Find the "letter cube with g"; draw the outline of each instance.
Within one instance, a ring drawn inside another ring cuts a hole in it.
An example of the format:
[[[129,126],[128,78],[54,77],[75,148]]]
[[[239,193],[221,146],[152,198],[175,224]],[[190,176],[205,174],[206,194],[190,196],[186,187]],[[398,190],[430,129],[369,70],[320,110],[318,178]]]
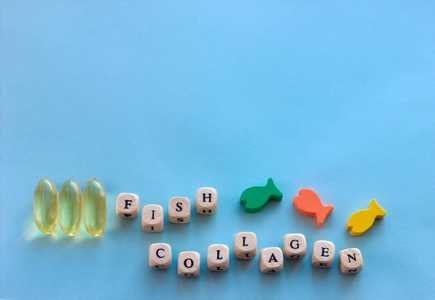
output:
[[[262,273],[266,273],[271,274],[280,272],[283,268],[284,263],[284,259],[283,254],[281,249],[277,247],[272,247],[268,248],[265,248],[260,251],[260,258],[259,260],[260,270]]]
[[[288,234],[284,236],[283,243],[284,256],[288,259],[299,259],[305,256],[307,251],[307,244],[305,236],[302,234],[294,233],[296,234]]]
[[[126,218],[135,218],[138,216],[140,204],[138,195],[131,193],[120,193],[117,198],[116,205],[116,214],[121,217]]]
[[[190,251],[186,251],[184,252],[180,252],[178,258],[178,275],[184,277],[195,277],[199,276],[200,272],[200,255],[198,252]]]
[[[319,240],[314,243],[312,254],[312,264],[317,267],[324,268],[330,268],[332,265],[334,261],[335,253],[335,245],[331,242],[323,240]]]
[[[172,256],[171,247],[169,244],[163,243],[155,243],[150,245],[149,250],[149,265],[151,268],[158,269],[167,269],[171,266],[172,262]]]

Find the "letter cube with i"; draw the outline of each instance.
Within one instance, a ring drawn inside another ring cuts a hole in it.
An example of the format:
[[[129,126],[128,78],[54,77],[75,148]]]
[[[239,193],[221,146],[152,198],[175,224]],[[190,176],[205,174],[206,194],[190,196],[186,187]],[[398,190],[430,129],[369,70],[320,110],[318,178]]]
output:
[[[200,272],[200,255],[198,252],[190,251],[186,251],[184,252],[180,252],[178,258],[178,275],[184,277],[195,277],[199,276]]]
[[[281,249],[277,247],[271,247],[269,248],[265,248],[260,251],[260,260],[259,258],[260,271],[263,273],[276,273],[280,272],[283,268],[284,263],[284,259],[283,254]]]
[[[212,214],[216,213],[217,209],[218,201],[218,197],[216,189],[208,187],[202,187],[204,188],[199,188],[196,193],[196,207],[197,213],[202,214]]]
[[[239,259],[251,259],[255,257],[257,252],[257,238],[254,232],[241,232],[235,235],[234,246],[235,256]]]
[[[226,271],[229,267],[229,247],[225,245],[221,244],[213,244],[208,247],[207,258],[207,266],[209,270],[214,271]]]
[[[116,203],[116,214],[121,217],[126,218],[135,218],[138,216],[140,204],[138,195],[131,193],[122,193],[118,195]]]
[[[312,254],[312,264],[317,267],[324,268],[330,268],[332,265],[334,261],[335,253],[335,245],[331,242],[323,240],[319,240],[314,243]]]
[[[149,265],[151,268],[158,269],[167,269],[171,266],[172,262],[172,254],[171,247],[169,244],[163,243],[155,243],[150,245],[149,250]]]
[[[283,243],[284,256],[288,259],[299,259],[305,256],[307,251],[307,244],[305,236],[303,234],[299,234],[295,233],[296,234],[288,234],[284,236]]]
[[[188,223],[190,222],[191,212],[191,204],[189,199],[188,198],[180,197],[174,197],[169,200],[168,217],[170,222],[173,223]]]
[[[354,274],[360,272],[363,268],[363,260],[362,255],[359,249],[355,248],[349,248],[351,249],[347,249],[340,251],[338,255],[339,259],[339,265],[340,269],[343,274]]]
[[[150,205],[145,205],[142,210],[142,217],[141,222],[142,228],[144,231],[151,232],[162,232],[164,228],[164,212],[163,207],[159,205],[149,204]]]

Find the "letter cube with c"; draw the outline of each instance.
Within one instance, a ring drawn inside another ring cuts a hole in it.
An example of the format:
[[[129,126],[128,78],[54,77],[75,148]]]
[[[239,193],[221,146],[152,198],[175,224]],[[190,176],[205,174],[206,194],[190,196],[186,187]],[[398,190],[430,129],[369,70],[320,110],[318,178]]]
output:
[[[281,249],[277,247],[272,247],[268,248],[265,248],[260,251],[260,257],[259,261],[260,269],[262,273],[267,273],[271,274],[280,272],[283,268],[284,263],[284,259],[283,254]]]
[[[126,218],[135,218],[138,216],[140,204],[138,195],[131,193],[120,193],[117,198],[116,205],[116,214],[121,217]]]
[[[195,277],[199,276],[200,272],[200,255],[198,252],[190,251],[186,251],[184,252],[180,252],[178,258],[178,275],[184,277]]]
[[[335,245],[331,242],[323,240],[319,240],[314,243],[312,254],[312,264],[317,267],[324,268],[330,268],[332,265],[334,261],[335,253]]]
[[[188,223],[190,222],[191,212],[191,204],[189,199],[188,198],[180,197],[174,197],[169,200],[168,215],[169,221],[172,223]]]
[[[196,193],[196,209],[197,213],[202,214],[212,214],[216,213],[218,204],[218,197],[216,189],[209,187],[202,187],[204,188],[199,188]]]
[[[307,244],[305,236],[302,234],[294,233],[296,234],[288,234],[284,236],[283,243],[284,256],[288,259],[299,259],[305,256],[307,251]]]
[[[349,248],[351,249],[347,249],[340,251],[338,255],[339,259],[339,265],[340,269],[343,274],[354,274],[360,272],[363,268],[363,258],[360,250],[356,248]]]
[[[169,244],[163,243],[155,243],[150,245],[149,250],[149,265],[151,268],[158,269],[167,269],[171,266],[172,262],[172,256],[171,247]]]

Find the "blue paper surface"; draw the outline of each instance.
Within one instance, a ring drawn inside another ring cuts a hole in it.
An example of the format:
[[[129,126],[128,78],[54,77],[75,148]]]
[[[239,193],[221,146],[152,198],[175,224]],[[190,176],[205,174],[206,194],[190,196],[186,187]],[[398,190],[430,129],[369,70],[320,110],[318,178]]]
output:
[[[435,276],[433,272],[435,168],[435,2],[269,2],[1,1],[1,88],[1,238],[0,297],[6,299],[215,299],[344,298],[361,299],[398,298],[433,299]],[[64,236],[58,225],[51,237],[38,232],[33,219],[33,190],[41,177],[50,177],[59,188],[64,181],[75,178],[83,188],[88,179],[99,178],[107,189],[107,228],[100,238],[90,237],[83,226],[75,237]],[[142,205],[159,203],[166,209],[171,196],[189,197],[193,204],[196,190],[207,185],[218,189],[219,211],[213,216],[198,215],[192,208],[192,221],[187,225],[170,224],[166,218],[163,233],[147,233],[141,230],[140,219],[125,220],[115,216],[115,197],[122,192],[138,193]],[[300,261],[286,261],[282,273],[271,275],[260,274],[257,255],[252,261],[238,261],[233,254],[234,235],[241,231],[254,231],[258,238],[258,248],[281,246],[284,234],[301,232],[308,238],[308,255]],[[340,274],[337,256],[332,269],[317,269],[310,264],[312,245],[318,239],[333,241],[337,251],[356,246],[364,256],[364,270],[353,277]],[[281,202],[271,202],[259,213],[246,213],[238,202],[243,189],[255,185],[264,185],[271,176],[284,196]],[[336,207],[320,229],[314,219],[297,213],[292,203],[300,188],[311,188],[318,193],[324,204]],[[352,213],[367,208],[374,198],[388,213],[361,237],[351,237],[344,226]],[[222,273],[208,272],[206,265],[207,246],[216,243],[228,244],[232,253],[229,271]],[[148,268],[148,246],[157,241],[171,244],[174,256],[172,267],[164,272]],[[178,253],[189,249],[201,253],[201,277],[191,279],[178,277],[176,267]]]

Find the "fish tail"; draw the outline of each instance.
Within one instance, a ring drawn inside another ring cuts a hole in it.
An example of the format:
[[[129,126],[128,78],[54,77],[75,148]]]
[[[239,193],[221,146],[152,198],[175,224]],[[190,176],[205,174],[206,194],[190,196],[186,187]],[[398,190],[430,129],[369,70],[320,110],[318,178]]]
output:
[[[334,207],[331,205],[327,205],[329,206],[324,206],[322,210],[316,215],[316,218],[317,226],[320,227],[322,226],[325,220],[331,213]]]
[[[371,210],[375,212],[377,216],[378,220],[379,219],[383,218],[386,214],[386,212],[383,208],[379,206],[375,200],[374,198],[370,203],[369,210]]]
[[[283,195],[282,194],[275,185],[273,179],[271,178],[269,178],[266,185],[267,188],[270,192],[271,196],[271,200],[279,201],[281,200]]]

